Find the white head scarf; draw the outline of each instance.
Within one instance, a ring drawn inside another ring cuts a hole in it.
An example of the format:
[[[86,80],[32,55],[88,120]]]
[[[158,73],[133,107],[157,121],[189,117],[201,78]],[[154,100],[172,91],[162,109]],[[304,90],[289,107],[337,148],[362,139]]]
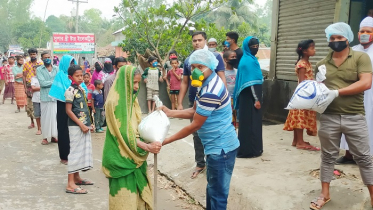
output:
[[[369,17],[364,18],[360,24],[360,28],[365,27],[372,27],[373,29],[373,18],[368,16]]]

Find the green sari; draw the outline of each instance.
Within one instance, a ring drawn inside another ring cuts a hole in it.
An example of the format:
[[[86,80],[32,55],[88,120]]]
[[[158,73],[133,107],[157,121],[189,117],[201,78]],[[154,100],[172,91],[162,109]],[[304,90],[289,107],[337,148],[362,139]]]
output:
[[[147,172],[147,165],[146,160],[149,153],[136,146],[138,137],[137,127],[141,120],[141,110],[137,98],[137,94],[133,94],[133,84],[135,67],[131,66],[124,66],[119,69],[115,80],[108,95],[105,107],[107,126],[106,136],[103,153],[102,169],[104,173],[109,180],[110,195],[109,196],[109,210],[153,210],[153,203],[152,190]]]

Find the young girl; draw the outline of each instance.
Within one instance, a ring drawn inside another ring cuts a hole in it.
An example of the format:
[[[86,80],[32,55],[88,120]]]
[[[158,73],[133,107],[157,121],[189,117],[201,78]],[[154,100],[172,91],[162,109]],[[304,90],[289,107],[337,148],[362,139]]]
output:
[[[320,149],[311,145],[303,140],[303,130],[306,129],[308,135],[316,137],[317,133],[316,112],[308,110],[290,110],[286,121],[283,130],[290,131],[294,131],[294,136],[292,146],[294,146],[298,149],[308,150],[315,151],[319,151]],[[299,43],[296,51],[299,56],[296,66],[295,70],[297,74],[298,78],[298,84],[305,80],[314,80],[314,75],[310,61],[309,63],[309,58],[315,55],[315,44],[313,40],[304,40]]]
[[[172,110],[175,110],[176,108],[177,98],[179,94],[181,83],[181,78],[183,71],[183,70],[179,68],[179,62],[177,58],[172,58],[170,61],[170,63],[172,67],[172,69],[168,71],[166,81],[167,85],[170,89],[171,100],[172,104]]]
[[[66,112],[69,118],[68,120],[68,124],[70,143],[70,153],[68,156],[68,182],[66,190],[66,193],[79,194],[86,194],[88,191],[77,186],[79,185],[93,185],[92,182],[82,179],[79,174],[80,171],[87,171],[91,169],[93,165],[92,152],[91,135],[90,130],[93,131],[94,127],[89,116],[88,106],[85,92],[81,86],[79,85],[83,83],[83,71],[81,67],[77,65],[73,65],[68,68],[68,74],[69,78],[72,82],[71,86],[65,91],[66,108]]]

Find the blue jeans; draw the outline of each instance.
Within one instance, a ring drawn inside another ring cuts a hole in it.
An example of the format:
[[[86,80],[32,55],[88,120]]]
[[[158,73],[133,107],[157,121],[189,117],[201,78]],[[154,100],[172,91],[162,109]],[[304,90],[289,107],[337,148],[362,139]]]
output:
[[[220,155],[207,155],[206,161],[207,167],[207,177],[206,200],[206,210],[225,210],[227,207],[227,201],[228,197],[231,178],[235,163],[237,153],[238,149],[232,151],[225,154],[223,150]]]

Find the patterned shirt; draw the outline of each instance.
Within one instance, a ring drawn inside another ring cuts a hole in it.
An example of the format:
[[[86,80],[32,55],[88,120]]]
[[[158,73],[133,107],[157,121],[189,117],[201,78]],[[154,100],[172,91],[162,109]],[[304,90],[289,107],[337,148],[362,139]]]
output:
[[[55,77],[59,70],[58,67],[54,66],[52,66],[52,70],[50,73],[47,68],[43,65],[43,66],[38,67],[36,71],[36,76],[40,84],[40,101],[43,102],[48,102],[53,101],[55,100],[50,97],[49,98],[49,93],[50,89]]]
[[[66,103],[71,103],[72,105],[72,111],[77,118],[84,124],[87,126],[91,126],[92,124],[89,113],[88,106],[85,93],[83,89],[79,86],[75,85],[72,85],[66,90],[65,95]],[[68,126],[78,126],[70,117],[68,121]]]
[[[35,76],[33,66],[34,68],[34,64],[30,61],[25,63],[24,64],[23,72],[26,72],[26,81],[27,85],[30,85],[31,83],[31,78]],[[44,62],[38,61],[36,62],[36,66],[40,66],[44,64],[42,63]]]
[[[6,82],[15,82],[14,76],[12,70],[12,69],[14,65],[11,65],[7,64],[4,68],[4,70]]]
[[[221,154],[222,150],[227,153],[238,148],[240,144],[236,132],[232,123],[232,115],[231,102],[229,93],[220,77],[214,72],[205,80],[202,86],[196,97],[196,113],[207,118],[205,122],[198,132],[202,142],[204,149],[206,155]]]

